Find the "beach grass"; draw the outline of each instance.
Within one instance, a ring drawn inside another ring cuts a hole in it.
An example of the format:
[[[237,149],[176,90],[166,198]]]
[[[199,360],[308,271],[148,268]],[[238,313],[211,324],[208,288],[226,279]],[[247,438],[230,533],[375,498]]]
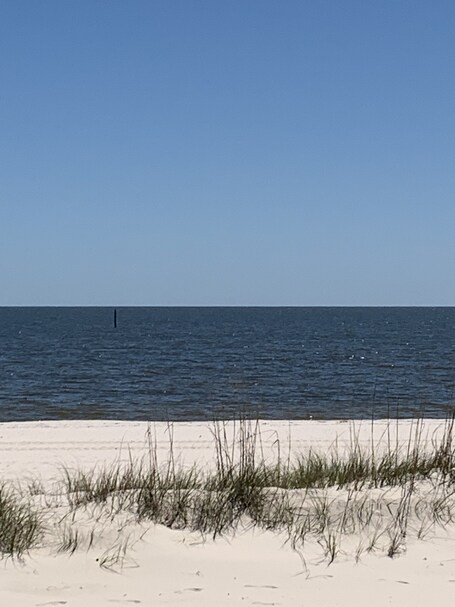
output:
[[[38,544],[43,531],[42,521],[40,515],[32,506],[29,502],[23,501],[10,489],[5,485],[0,485],[0,555],[20,557],[32,547]]]
[[[171,438],[168,457],[164,465],[158,465],[156,448],[150,440],[148,456],[140,461],[89,472],[66,473],[65,479],[67,495],[72,506],[76,508],[91,502],[110,504],[110,509],[127,510],[141,521],[146,520],[176,529],[187,529],[214,536],[234,532],[240,524],[285,532],[293,546],[301,544],[311,535],[324,545],[330,563],[337,556],[342,535],[367,532],[366,550],[374,550],[379,536],[386,539],[386,552],[392,558],[404,549],[410,521],[418,528],[417,535],[420,539],[436,525],[453,523],[455,508],[455,451],[453,443],[454,417],[446,419],[442,439],[429,445],[423,443],[423,420],[416,420],[405,446],[392,445],[390,441],[380,453],[374,445],[362,450],[354,433],[349,448],[341,452],[335,447],[328,453],[311,452],[282,460],[278,443],[276,460],[268,463],[261,452],[261,431],[258,421],[240,420],[235,437],[228,438],[224,421],[213,424],[216,465],[214,471],[197,468],[185,469],[177,464]]]
[[[361,447],[353,424],[350,445],[340,450],[336,444],[327,452],[310,451],[284,456],[277,438],[274,457],[264,457],[260,422],[243,419],[236,422],[233,434],[227,431],[227,422],[215,422],[212,426],[215,462],[213,467],[193,466],[189,469],[178,463],[169,426],[169,449],[163,464],[159,464],[157,450],[150,427],[147,432],[148,452],[140,459],[87,470],[65,470],[53,493],[60,498],[58,512],[66,512],[50,525],[48,507],[46,534],[41,511],[3,486],[0,490],[0,553],[4,555],[20,555],[57,529],[58,551],[73,554],[82,544],[88,549],[96,543],[96,530],[85,534],[77,528],[75,512],[87,512],[97,520],[126,516],[140,524],[160,524],[172,529],[184,529],[213,537],[235,533],[238,528],[255,527],[281,533],[294,548],[302,552],[305,542],[312,540],[319,544],[329,564],[345,549],[346,538],[357,538],[358,542],[353,551],[357,561],[364,552],[381,551],[392,558],[404,551],[409,536],[424,539],[439,527],[455,523],[455,475],[454,416],[445,419],[443,435],[437,440],[424,439],[424,419],[415,419],[406,444],[397,445],[386,435],[381,448],[373,440],[368,447]],[[29,484],[29,498],[36,494],[37,481]],[[120,543],[118,554],[125,554],[125,544]]]

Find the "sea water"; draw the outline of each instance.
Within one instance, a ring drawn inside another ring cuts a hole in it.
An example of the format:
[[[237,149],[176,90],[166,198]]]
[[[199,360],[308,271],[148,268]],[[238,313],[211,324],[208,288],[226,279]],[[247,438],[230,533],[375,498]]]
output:
[[[455,366],[455,308],[222,308],[181,308],[137,307],[117,309],[117,329],[113,322],[114,308],[5,308],[0,308],[0,421],[53,419],[204,420],[235,417],[241,414],[276,419],[400,417],[419,415],[443,418],[454,404]]]

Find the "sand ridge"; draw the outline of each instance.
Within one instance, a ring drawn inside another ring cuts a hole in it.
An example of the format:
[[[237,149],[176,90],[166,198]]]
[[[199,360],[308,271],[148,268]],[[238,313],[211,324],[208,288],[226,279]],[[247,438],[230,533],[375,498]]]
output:
[[[423,541],[410,537],[405,552],[392,559],[383,554],[363,553],[357,563],[354,554],[362,538],[351,537],[330,566],[319,543],[309,541],[302,550],[294,550],[283,534],[256,528],[239,528],[237,533],[213,540],[198,533],[125,519],[121,537],[100,517],[104,535],[90,550],[78,549],[71,555],[58,553],[57,546],[36,548],[20,562],[6,559],[0,568],[0,604],[21,607],[60,605],[92,607],[122,605],[268,605],[325,607],[330,606],[426,606],[432,602],[441,607],[452,607],[455,603],[454,527],[432,529]],[[214,457],[213,428],[203,423],[153,424],[143,422],[71,421],[65,422],[0,423],[0,478],[17,481],[38,476],[44,484],[55,482],[62,465],[88,469],[94,465],[143,456],[152,436],[163,459],[168,454],[170,433],[176,454],[188,467],[194,463],[210,464]],[[366,449],[372,439],[372,425],[366,420],[356,423],[336,421],[261,422],[261,448],[267,458],[276,454],[277,436],[284,454],[288,444],[295,453],[314,448],[324,451],[335,445],[341,450],[351,442],[353,434]],[[373,438],[376,443],[397,441],[405,447],[414,423],[409,419],[398,425],[379,420],[373,428]],[[89,534],[93,518],[88,510],[72,517],[63,512],[69,530],[77,524]],[[443,420],[426,420],[424,426],[424,441],[428,444],[443,432]],[[233,425],[226,425],[226,433],[236,434]],[[122,541],[128,542],[128,550],[122,551]]]

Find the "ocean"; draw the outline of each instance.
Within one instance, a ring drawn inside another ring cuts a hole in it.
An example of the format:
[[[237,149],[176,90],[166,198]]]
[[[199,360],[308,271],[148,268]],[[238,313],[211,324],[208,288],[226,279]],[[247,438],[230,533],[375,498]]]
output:
[[[80,419],[162,420],[196,420],[229,419],[241,415],[272,419],[347,419],[426,416],[445,417],[455,403],[455,308],[349,308],[333,307],[215,308],[134,307],[117,308],[117,329],[113,325],[114,308],[93,307],[79,308],[62,307],[36,308],[2,307],[0,311],[0,421]]]

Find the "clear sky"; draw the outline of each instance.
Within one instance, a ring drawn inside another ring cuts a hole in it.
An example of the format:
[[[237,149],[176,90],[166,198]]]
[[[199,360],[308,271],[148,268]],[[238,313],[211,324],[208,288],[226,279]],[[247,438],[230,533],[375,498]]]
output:
[[[120,0],[0,0],[0,305],[455,305],[455,2],[451,0]]]

